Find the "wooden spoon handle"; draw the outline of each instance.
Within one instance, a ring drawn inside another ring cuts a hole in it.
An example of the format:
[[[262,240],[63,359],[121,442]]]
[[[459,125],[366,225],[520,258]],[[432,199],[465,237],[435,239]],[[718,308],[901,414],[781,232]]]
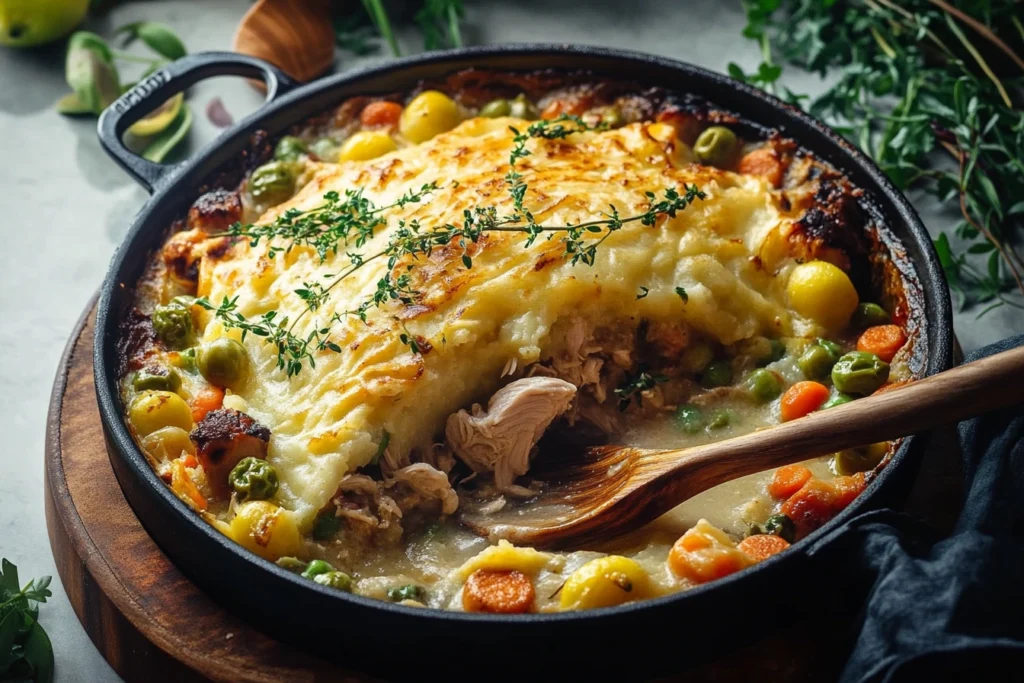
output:
[[[1024,403],[1024,351],[1023,347],[990,356],[883,393],[874,395],[757,432],[699,447],[659,452],[644,463],[645,477],[686,490],[679,494],[688,497],[727,480],[850,448],[898,438],[997,409]]]

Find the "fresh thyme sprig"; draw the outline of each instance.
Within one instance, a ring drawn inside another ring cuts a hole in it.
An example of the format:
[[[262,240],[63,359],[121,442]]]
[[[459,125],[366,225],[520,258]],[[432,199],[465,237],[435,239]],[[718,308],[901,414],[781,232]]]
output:
[[[598,219],[561,226],[540,225],[524,203],[528,188],[516,164],[531,153],[526,145],[530,139],[562,140],[573,134],[596,129],[575,116],[564,115],[554,120],[534,122],[524,134],[513,128],[513,144],[506,181],[514,212],[503,216],[493,205],[464,211],[461,223],[424,227],[417,220],[399,221],[385,247],[371,255],[348,250],[349,267],[324,277],[330,282],[306,282],[295,292],[306,305],[293,319],[272,310],[251,321],[238,311],[237,298],[224,297],[218,306],[201,297],[196,303],[210,311],[225,327],[241,330],[243,339],[250,333],[277,346],[277,366],[291,376],[299,374],[305,362],[315,368],[314,353],[327,350],[340,353],[341,347],[330,339],[331,326],[352,315],[366,322],[369,311],[394,301],[412,305],[421,294],[412,287],[411,272],[416,261],[430,256],[436,248],[456,243],[462,250],[461,260],[466,270],[473,267],[471,248],[486,232],[516,232],[525,235],[524,248],[529,248],[543,234],[550,240],[560,235],[564,257],[574,264],[594,265],[600,245],[614,233],[633,222],[652,227],[661,216],[673,217],[705,194],[696,186],[684,185],[682,194],[677,188],[667,187],[660,198],[654,192],[645,192],[649,205],[644,213],[623,217],[614,205]],[[361,248],[387,225],[386,211],[422,201],[439,187],[434,182],[407,193],[390,205],[377,207],[359,191],[346,191],[344,197],[335,192],[326,193],[323,204],[309,210],[290,209],[268,225],[235,225],[222,235],[247,239],[254,248],[266,239],[269,256],[289,251],[300,244],[314,249],[322,262],[350,247]],[[322,308],[334,287],[368,263],[386,258],[387,270],[377,283],[374,293],[355,309],[333,314],[326,324],[319,324],[303,338],[295,333],[301,318]],[[421,353],[423,345],[417,337],[405,330],[399,339],[414,353]]]
[[[729,73],[771,91],[777,88],[782,63],[793,64],[819,74],[838,76],[832,87],[809,104],[809,112],[826,120],[853,140],[881,166],[900,188],[919,188],[943,203],[955,206],[962,219],[953,232],[967,246],[966,253],[955,254],[952,241],[943,232],[935,244],[951,287],[960,295],[962,307],[987,303],[978,316],[1002,304],[1022,307],[1014,289],[1024,293],[1024,260],[1019,251],[1024,234],[1024,121],[1020,98],[1024,82],[1024,32],[1018,0],[954,3],[943,0],[862,0],[858,2],[821,2],[817,0],[748,0],[745,36],[759,42],[763,61],[757,72],[749,75],[733,63]],[[784,90],[789,100],[810,99]]]

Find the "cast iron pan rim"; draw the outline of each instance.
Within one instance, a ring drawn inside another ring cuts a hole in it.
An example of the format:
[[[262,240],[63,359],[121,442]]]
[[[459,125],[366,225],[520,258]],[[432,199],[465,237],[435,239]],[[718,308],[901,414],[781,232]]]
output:
[[[890,204],[918,244],[922,258],[912,261],[921,284],[926,290],[922,306],[927,328],[927,358],[923,374],[932,374],[948,367],[951,354],[952,315],[948,289],[928,234],[912,206],[877,166],[838,134],[800,110],[760,90],[720,74],[684,62],[627,50],[568,44],[513,44],[464,48],[430,53],[390,61],[383,65],[346,72],[304,85],[251,114],[177,169],[170,178],[164,178],[115,253],[101,290],[97,313],[94,362],[97,395],[101,416],[108,438],[133,475],[157,501],[164,515],[186,524],[222,549],[303,589],[313,591],[342,608],[350,602],[428,624],[436,620],[472,623],[532,624],[578,622],[684,604],[712,591],[725,591],[738,582],[814,553],[822,538],[857,513],[904,460],[915,438],[907,438],[881,473],[855,501],[831,521],[795,545],[794,549],[720,580],[661,597],[620,606],[581,611],[520,615],[492,615],[407,607],[370,598],[339,592],[299,577],[254,554],[220,534],[178,499],[158,477],[138,448],[125,423],[119,405],[114,358],[119,319],[110,306],[119,288],[128,287],[117,277],[140,248],[133,246],[160,204],[187,184],[190,176],[223,146],[237,144],[265,119],[305,99],[340,86],[418,66],[478,57],[539,56],[594,56],[662,67],[684,73],[691,78],[731,88],[811,128],[834,145],[848,163],[857,166],[878,187],[877,199]]]

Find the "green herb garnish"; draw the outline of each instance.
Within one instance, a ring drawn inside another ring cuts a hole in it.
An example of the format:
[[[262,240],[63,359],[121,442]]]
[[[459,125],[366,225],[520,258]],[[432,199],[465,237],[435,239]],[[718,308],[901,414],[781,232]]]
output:
[[[5,558],[0,563],[0,679],[5,680],[31,679],[40,683],[49,683],[53,678],[54,660],[52,646],[46,632],[38,622],[39,604],[44,603],[52,594],[48,587],[52,577],[46,576],[30,581],[21,588],[16,566]]]

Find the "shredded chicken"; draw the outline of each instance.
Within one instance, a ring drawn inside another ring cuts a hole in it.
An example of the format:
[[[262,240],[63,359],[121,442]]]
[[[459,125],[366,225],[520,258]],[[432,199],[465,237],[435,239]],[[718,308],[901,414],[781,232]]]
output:
[[[387,487],[391,488],[399,484],[405,484],[423,499],[428,500],[435,499],[441,501],[441,513],[448,516],[456,511],[459,502],[457,494],[452,487],[446,474],[428,464],[420,462],[403,468],[393,473],[392,478],[386,482]],[[411,500],[405,507],[421,507],[422,499],[418,504],[413,504]]]
[[[453,452],[475,472],[493,472],[496,486],[501,489],[511,486],[516,478],[526,473],[529,467],[531,453],[536,443],[553,421],[567,410],[577,390],[571,383],[559,379],[543,377],[529,377],[510,383],[492,396],[485,411],[479,404],[473,405],[471,413],[464,410],[449,416],[446,427],[446,439]]]

